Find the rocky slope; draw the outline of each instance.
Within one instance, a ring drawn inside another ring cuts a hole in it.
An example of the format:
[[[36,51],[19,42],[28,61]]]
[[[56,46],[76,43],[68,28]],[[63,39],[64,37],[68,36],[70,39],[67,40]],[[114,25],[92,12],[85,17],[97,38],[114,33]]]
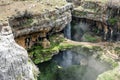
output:
[[[42,12],[44,13],[33,13],[29,12],[29,10],[22,13],[22,11],[20,14],[13,18],[10,18],[9,21],[14,33],[14,36],[17,37],[25,35],[32,34],[30,33],[40,32],[44,34],[45,32],[45,35],[50,32],[58,32],[62,30],[71,20],[71,13],[70,8],[71,10],[72,6],[71,4],[65,4],[64,6],[60,7],[56,7],[56,9],[52,10],[44,9],[46,10]],[[22,18],[24,17],[25,19]]]
[[[14,37],[11,30],[10,26],[3,26],[2,28],[1,26],[0,35],[0,57],[1,55],[0,60],[0,80],[35,80],[37,76],[38,72],[38,69],[37,68],[28,57],[27,51],[16,43],[14,39]]]
[[[120,15],[119,11],[120,13],[119,6],[120,8],[119,0],[111,1],[113,0],[108,1],[106,0],[100,1],[102,0],[95,0],[97,1],[93,0],[80,0],[82,1],[77,0],[73,1],[75,0],[71,1],[74,3],[75,7],[74,11],[73,16],[77,16],[81,18],[85,18],[94,20],[103,22],[109,19],[110,18],[117,18],[115,17]],[[119,20],[119,17],[118,18]]]
[[[0,10],[2,15],[0,16],[0,20],[1,26],[7,25],[10,24],[10,26],[12,29],[16,42],[22,46],[22,47],[26,48],[25,43],[25,39],[31,35],[32,41],[35,41],[40,35],[40,37],[44,37],[48,36],[48,34],[59,32],[63,30],[67,24],[71,22],[71,10],[73,7],[71,3],[67,3],[66,0],[61,0],[63,1],[57,0],[58,1],[54,0],[48,1],[43,0],[37,1],[39,0],[31,1],[21,1],[23,0],[15,1],[11,0],[7,1],[4,0],[0,2],[1,3],[0,7],[1,6]],[[22,6],[22,8],[16,7],[17,6]],[[57,2],[60,2],[58,5]],[[7,10],[4,10],[5,9]]]
[[[103,40],[109,40],[118,41],[120,40],[119,36],[120,38],[120,8],[119,10],[120,4],[119,5],[120,1],[118,0],[113,1],[111,0],[101,0],[103,1],[99,0],[72,0],[70,1],[74,3],[74,9],[72,13],[73,18],[74,18],[79,21],[82,21],[79,19],[83,19],[84,22],[88,24],[90,23],[91,30],[92,28],[94,29],[96,28],[98,32],[102,33]]]
[[[72,9],[72,5],[71,3],[67,3],[66,0],[61,0],[63,1],[57,0],[50,0],[52,1],[46,0],[48,1],[42,0],[34,0],[36,1],[30,0],[32,1],[24,0],[26,1],[20,0],[15,1],[13,0],[7,0],[9,1],[2,0],[4,1],[0,1],[0,7],[1,5],[0,11],[2,12],[0,16],[0,23],[2,23],[1,26],[5,24],[8,25],[8,22],[12,28],[13,32],[15,37],[17,37],[30,34],[30,33],[41,32],[39,31],[47,33],[51,31],[54,28],[53,32],[57,32],[62,30],[66,25],[67,24],[71,21],[71,13],[70,9]],[[22,8],[16,7],[18,6],[22,6]],[[60,2],[58,5],[57,2]]]
[[[103,22],[114,16],[114,17],[117,16],[119,16],[120,12],[119,14],[119,6],[120,8],[119,0],[115,0],[114,2],[112,1],[102,0],[104,1],[98,0],[94,1],[96,0],[80,0],[82,1],[77,0],[75,1],[73,0],[74,5],[75,3],[75,8],[73,14],[73,16],[77,16],[81,18],[85,18],[89,19]],[[116,15],[115,14],[116,12]]]

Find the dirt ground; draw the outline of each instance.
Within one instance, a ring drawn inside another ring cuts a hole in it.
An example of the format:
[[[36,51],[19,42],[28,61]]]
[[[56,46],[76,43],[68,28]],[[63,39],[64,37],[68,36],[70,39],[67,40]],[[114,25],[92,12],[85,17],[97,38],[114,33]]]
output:
[[[26,11],[26,10],[31,12],[34,13],[41,13],[46,11],[47,10],[52,10],[56,8],[56,7],[60,7],[65,5],[67,2],[64,0],[28,0],[22,1],[18,0],[20,1],[6,0],[0,0],[0,22],[7,20],[7,18],[11,17],[11,16],[16,14],[17,13],[21,12]],[[58,3],[59,1],[59,5]]]

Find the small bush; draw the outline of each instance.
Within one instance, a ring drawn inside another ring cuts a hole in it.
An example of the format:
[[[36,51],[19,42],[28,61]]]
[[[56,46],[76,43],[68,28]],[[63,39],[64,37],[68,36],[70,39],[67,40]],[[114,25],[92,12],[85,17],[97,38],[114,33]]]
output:
[[[115,25],[117,22],[117,18],[111,18],[109,20],[108,18],[108,22],[112,25]]]

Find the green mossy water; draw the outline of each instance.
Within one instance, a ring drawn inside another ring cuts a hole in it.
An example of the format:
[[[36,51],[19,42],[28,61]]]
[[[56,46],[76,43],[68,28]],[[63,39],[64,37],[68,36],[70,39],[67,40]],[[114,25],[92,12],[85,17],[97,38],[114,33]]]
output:
[[[38,65],[39,69],[41,72],[38,78],[38,80],[57,80],[57,72],[59,68],[58,67],[56,63],[49,61],[45,62],[44,62]]]
[[[86,70],[86,66],[74,65],[66,69],[59,69],[58,76],[59,80],[78,80],[82,79],[83,76]]]
[[[118,67],[118,63],[113,59],[108,56],[104,55],[103,51],[104,53],[105,51],[99,46],[91,46],[81,45],[77,45],[75,48],[75,44],[72,45],[67,43],[63,45],[60,44],[66,40],[64,39],[66,38],[62,37],[59,38],[60,35],[55,35],[50,37],[51,47],[47,49],[43,49],[41,45],[34,46],[30,49],[29,50],[29,56],[31,57],[35,64],[37,64],[39,68],[41,73],[40,74],[38,78],[38,80],[66,80],[63,78],[69,78],[69,80],[73,80],[74,79],[78,80],[78,78],[81,78],[84,73],[86,69],[85,70],[85,66],[81,66],[81,67],[76,65],[74,66],[69,67],[71,68],[65,69],[61,67],[57,64],[53,62],[49,61],[50,60],[51,60],[53,55],[55,55],[55,52],[59,53],[59,50],[63,50],[71,48],[76,51],[78,52],[82,52],[82,50],[84,55],[84,53],[89,56],[94,55],[96,55],[97,53],[96,59],[98,59],[103,62],[107,62],[111,67],[111,68],[115,69],[114,68]],[[104,74],[100,74],[103,76],[102,79],[100,77],[100,80],[107,80],[106,79],[106,74],[102,73]],[[78,73],[77,73],[75,72],[78,70],[82,73],[79,73],[82,76],[76,77]],[[117,47],[116,46],[115,51],[119,52],[119,47]],[[109,77],[108,79],[113,80],[113,79],[114,76],[113,77]],[[71,75],[68,74],[76,74],[76,75],[69,76]],[[117,75],[115,74],[110,74],[112,75]],[[77,49],[78,47],[79,49],[79,50]],[[33,57],[34,55],[34,59]],[[48,62],[45,62],[46,61]]]

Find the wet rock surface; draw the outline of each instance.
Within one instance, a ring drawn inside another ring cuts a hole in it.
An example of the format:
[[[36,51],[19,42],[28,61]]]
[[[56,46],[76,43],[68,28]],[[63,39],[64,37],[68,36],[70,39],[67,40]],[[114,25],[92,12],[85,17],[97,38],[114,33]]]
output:
[[[108,41],[119,41],[120,25],[119,26],[120,20],[120,12],[119,8],[120,6],[119,2],[120,4],[119,0],[111,1],[113,0],[103,0],[105,1],[101,0],[103,1],[99,0],[72,0],[72,3],[74,3],[74,9],[72,13],[73,19],[74,17],[73,21],[75,18],[75,21],[84,22],[88,24],[89,23],[91,24],[89,25],[91,29],[93,28],[94,30],[96,26],[96,31],[100,32],[101,33],[97,33],[102,37],[103,40]],[[92,30],[91,32],[93,32]]]

